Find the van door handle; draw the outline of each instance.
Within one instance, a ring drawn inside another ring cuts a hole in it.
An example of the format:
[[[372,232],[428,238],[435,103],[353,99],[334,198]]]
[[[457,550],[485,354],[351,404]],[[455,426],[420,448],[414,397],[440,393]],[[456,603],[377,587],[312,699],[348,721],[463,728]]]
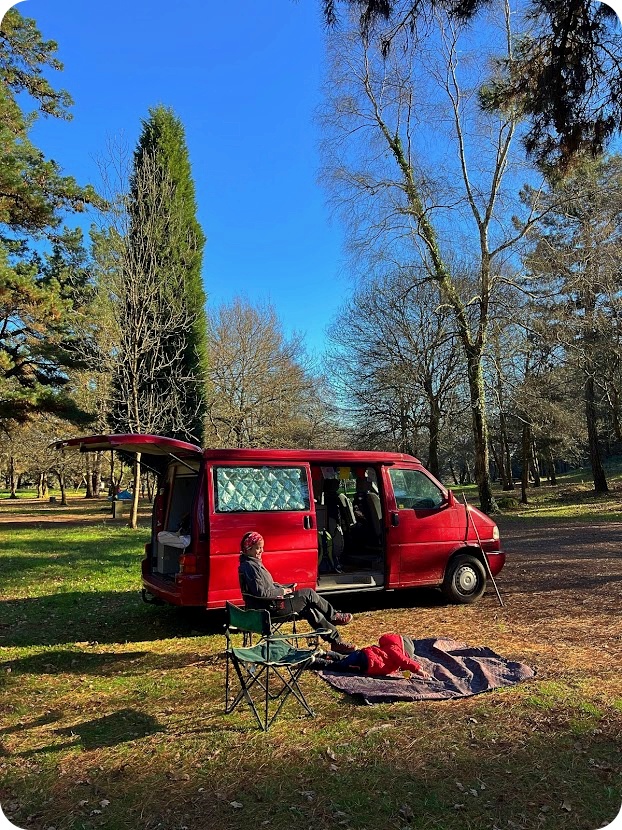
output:
[[[303,527],[306,529],[311,529],[312,527],[312,520],[311,516],[307,515],[303,517]]]
[[[392,511],[390,515],[391,515],[391,525],[396,528],[399,524],[399,512],[397,511]]]

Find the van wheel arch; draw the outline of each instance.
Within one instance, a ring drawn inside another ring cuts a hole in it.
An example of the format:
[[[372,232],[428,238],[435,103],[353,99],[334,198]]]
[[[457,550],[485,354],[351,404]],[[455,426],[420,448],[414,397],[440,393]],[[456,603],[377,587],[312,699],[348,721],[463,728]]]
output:
[[[482,553],[479,549],[468,547],[456,551],[450,559],[447,565],[441,589],[446,598],[452,603],[461,604],[469,604],[480,598],[485,593],[487,578]]]

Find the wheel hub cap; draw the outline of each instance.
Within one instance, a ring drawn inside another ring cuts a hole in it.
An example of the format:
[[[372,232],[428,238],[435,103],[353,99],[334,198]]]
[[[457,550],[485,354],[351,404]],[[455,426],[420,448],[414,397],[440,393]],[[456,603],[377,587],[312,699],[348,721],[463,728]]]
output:
[[[469,568],[461,568],[457,575],[457,583],[460,590],[465,593],[469,593],[475,589],[477,584],[477,578],[475,572]]]

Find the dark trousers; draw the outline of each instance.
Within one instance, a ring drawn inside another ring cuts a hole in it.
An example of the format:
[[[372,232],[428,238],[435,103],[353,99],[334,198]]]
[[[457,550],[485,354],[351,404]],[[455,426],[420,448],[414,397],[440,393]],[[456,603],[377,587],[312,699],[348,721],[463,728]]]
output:
[[[325,629],[330,633],[322,636],[324,640],[331,642],[340,641],[340,635],[332,621],[336,613],[333,607],[313,589],[305,588],[296,591],[285,597],[285,609],[294,611],[307,621],[314,630]]]
[[[351,671],[358,672],[362,674],[366,673],[368,669],[368,661],[367,656],[363,650],[357,650],[346,656],[337,660],[332,666],[335,670],[342,671]]]

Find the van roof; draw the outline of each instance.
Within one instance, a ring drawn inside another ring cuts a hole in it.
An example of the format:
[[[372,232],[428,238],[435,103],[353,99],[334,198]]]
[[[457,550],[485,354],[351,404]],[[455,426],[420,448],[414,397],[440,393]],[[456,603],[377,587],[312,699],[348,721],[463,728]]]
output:
[[[135,434],[114,434],[110,435],[87,436],[55,441],[52,445],[57,449],[75,449],[84,452],[92,452],[100,450],[119,450],[131,453],[141,452],[146,455],[166,456],[197,459],[202,456],[209,461],[234,462],[248,462],[285,461],[302,463],[306,462],[330,465],[344,465],[413,463],[420,464],[418,459],[408,454],[372,451],[368,452],[337,449],[326,450],[278,449],[267,448],[257,449],[202,449],[196,445],[163,436]]]
[[[418,459],[408,454],[372,451],[368,452],[337,449],[333,450],[265,449],[205,449],[202,454],[206,460],[211,461],[239,462],[244,461],[284,461],[317,463],[329,465],[340,464],[360,465],[364,463],[373,464],[386,464],[390,465],[404,462],[420,464]]]

